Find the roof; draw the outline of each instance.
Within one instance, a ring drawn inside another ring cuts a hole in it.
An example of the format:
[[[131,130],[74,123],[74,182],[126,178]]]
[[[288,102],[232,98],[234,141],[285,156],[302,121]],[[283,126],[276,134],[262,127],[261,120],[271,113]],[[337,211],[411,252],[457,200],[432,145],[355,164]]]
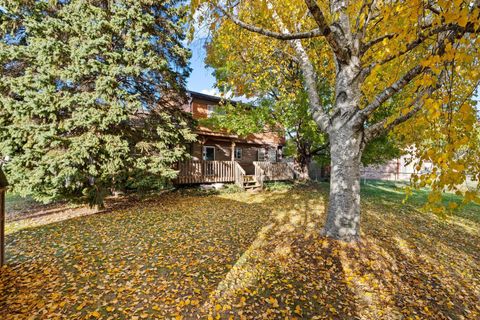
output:
[[[8,186],[8,182],[5,175],[2,170],[0,166],[0,190],[6,188]]]
[[[223,101],[227,101],[234,105],[238,103],[237,101],[233,101],[228,99],[210,95],[193,91],[188,91],[189,95],[193,98],[194,98],[202,100],[210,101],[215,103],[219,103]]]

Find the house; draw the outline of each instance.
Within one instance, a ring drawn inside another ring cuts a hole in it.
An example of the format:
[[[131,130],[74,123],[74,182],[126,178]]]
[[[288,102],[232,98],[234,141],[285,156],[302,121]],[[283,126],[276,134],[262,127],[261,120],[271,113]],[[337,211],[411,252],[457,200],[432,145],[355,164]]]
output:
[[[226,183],[236,183],[242,187],[258,187],[266,180],[285,180],[293,178],[293,172],[287,163],[282,162],[282,150],[285,144],[285,137],[277,131],[267,129],[263,132],[242,137],[225,130],[215,130],[200,124],[196,127],[197,140],[188,147],[192,159],[178,164],[179,173],[175,183],[180,184],[211,183],[217,182]],[[192,114],[193,118],[197,120],[206,119],[215,114],[224,99],[196,92],[189,92],[190,100],[188,105],[184,106],[184,110]]]

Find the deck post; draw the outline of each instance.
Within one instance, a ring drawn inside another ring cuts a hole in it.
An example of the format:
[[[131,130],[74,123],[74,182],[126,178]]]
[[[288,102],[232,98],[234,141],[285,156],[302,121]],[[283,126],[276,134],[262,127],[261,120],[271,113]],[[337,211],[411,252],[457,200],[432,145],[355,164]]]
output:
[[[0,267],[4,265],[5,259],[5,194],[8,184],[8,182],[0,166]]]
[[[235,148],[236,144],[235,141],[232,140],[231,145],[231,161],[234,162],[235,160]]]

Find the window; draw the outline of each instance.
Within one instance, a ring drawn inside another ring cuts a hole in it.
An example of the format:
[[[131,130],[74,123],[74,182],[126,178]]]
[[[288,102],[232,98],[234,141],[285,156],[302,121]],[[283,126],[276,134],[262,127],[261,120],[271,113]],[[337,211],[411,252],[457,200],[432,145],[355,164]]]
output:
[[[268,153],[268,160],[271,162],[276,162],[277,160],[277,154],[276,149],[272,148],[269,148]]]
[[[215,147],[213,146],[204,146],[203,149],[203,160],[206,161],[211,161],[215,160]]]
[[[260,161],[266,161],[266,152],[265,148],[259,148],[257,151],[257,160]]]
[[[207,117],[210,118],[214,115],[225,115],[225,109],[221,108],[220,109],[218,105],[208,105],[207,108]]]
[[[214,105],[208,105],[207,108],[207,117],[210,118],[213,116],[216,111],[216,106]]]
[[[234,155],[235,159],[239,160],[240,159],[242,158],[242,148],[238,147],[235,147],[235,153]]]

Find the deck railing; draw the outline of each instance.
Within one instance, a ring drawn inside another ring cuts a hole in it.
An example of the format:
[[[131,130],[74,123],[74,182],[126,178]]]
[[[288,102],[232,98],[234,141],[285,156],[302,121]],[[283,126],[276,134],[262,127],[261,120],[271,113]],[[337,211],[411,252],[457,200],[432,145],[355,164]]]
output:
[[[292,168],[289,163],[281,162],[276,163],[266,162],[253,162],[256,170],[256,176],[257,174],[257,169],[260,175],[260,170],[263,170],[263,174],[262,183],[265,181],[291,180],[294,179],[294,172]]]
[[[239,163],[235,162],[234,163],[234,178],[235,184],[241,188],[245,187],[244,186],[244,179],[246,174],[245,170],[241,167]]]
[[[188,160],[183,162],[179,162],[177,167],[178,171],[177,177],[173,182],[177,184],[218,183],[222,183],[233,182],[240,187],[244,186],[246,171],[242,168],[238,162],[232,161],[212,161]],[[294,172],[288,163],[280,163],[260,162],[253,162],[255,170],[255,179],[263,186],[264,181],[290,180],[294,178]]]
[[[261,188],[263,188],[265,176],[265,172],[261,167],[259,163],[260,162],[254,162],[255,176],[256,181],[260,184]]]
[[[230,161],[208,161],[189,160],[178,163],[178,174],[175,182],[179,184],[211,183],[218,182],[232,182],[236,181],[235,177],[237,169],[238,163]]]

